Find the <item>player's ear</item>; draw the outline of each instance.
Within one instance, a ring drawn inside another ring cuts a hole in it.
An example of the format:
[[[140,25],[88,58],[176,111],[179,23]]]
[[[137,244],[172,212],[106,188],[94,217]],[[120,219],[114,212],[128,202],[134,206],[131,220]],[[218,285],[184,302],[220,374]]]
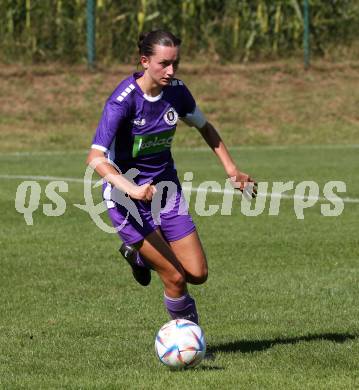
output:
[[[149,67],[149,63],[150,61],[149,57],[142,55],[140,58],[140,62],[142,66],[145,70]]]

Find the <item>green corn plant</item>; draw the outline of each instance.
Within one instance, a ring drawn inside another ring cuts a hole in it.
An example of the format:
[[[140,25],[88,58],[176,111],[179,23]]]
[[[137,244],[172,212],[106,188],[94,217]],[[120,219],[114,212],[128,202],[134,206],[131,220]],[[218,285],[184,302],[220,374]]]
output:
[[[233,19],[233,34],[232,43],[234,50],[236,50],[238,46],[239,42],[240,26],[240,18],[239,14],[235,14],[234,18]]]
[[[281,22],[282,18],[282,14],[281,3],[278,2],[276,5],[275,13],[274,18],[274,27],[273,44],[272,48],[274,53],[277,54],[278,50],[280,34]]]
[[[145,22],[146,12],[147,0],[141,0],[141,10],[139,10],[137,14],[138,27],[138,31],[140,34],[143,30]]]
[[[97,0],[96,25],[96,35],[99,57],[103,62],[118,61],[133,61],[138,33],[160,27],[170,29],[184,40],[183,55],[192,58],[206,52],[228,61],[247,61],[269,55],[273,57],[288,56],[302,49],[303,20],[302,9],[302,0],[142,0],[128,2],[109,0]],[[0,38],[1,42],[0,55],[8,61],[30,58],[35,56],[37,60],[58,59],[66,61],[83,61],[86,54],[84,43],[86,39],[85,19],[86,0],[54,0],[50,1],[28,0],[0,0]],[[359,0],[310,0],[312,50],[319,54],[324,53],[331,48],[348,47],[359,40]]]
[[[257,8],[257,17],[262,35],[263,35],[267,34],[268,30],[268,17],[266,5],[265,1],[261,0],[263,1],[259,1]]]

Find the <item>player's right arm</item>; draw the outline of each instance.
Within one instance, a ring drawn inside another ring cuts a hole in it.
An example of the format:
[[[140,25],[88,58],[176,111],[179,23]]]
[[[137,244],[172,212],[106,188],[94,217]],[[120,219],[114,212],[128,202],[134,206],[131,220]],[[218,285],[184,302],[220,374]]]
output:
[[[154,186],[149,183],[139,186],[129,181],[119,172],[115,168],[107,159],[105,155],[114,139],[117,134],[120,133],[120,129],[127,117],[128,108],[125,104],[121,104],[110,99],[105,106],[93,140],[92,146],[89,152],[86,162],[89,165],[102,177],[116,188],[128,194],[131,198],[135,199],[148,201],[151,200],[156,190]]]
[[[89,152],[86,162],[89,165],[102,177],[108,182],[112,184],[116,188],[128,194],[131,198],[141,200],[150,201],[156,191],[155,187],[149,183],[144,184],[139,186],[129,181],[110,164],[102,151],[92,148]]]

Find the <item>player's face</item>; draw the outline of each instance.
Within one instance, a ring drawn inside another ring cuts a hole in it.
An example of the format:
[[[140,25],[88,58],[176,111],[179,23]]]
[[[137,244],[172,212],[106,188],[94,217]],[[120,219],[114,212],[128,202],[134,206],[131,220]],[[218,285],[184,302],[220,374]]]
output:
[[[154,48],[154,54],[149,57],[141,57],[141,62],[149,76],[150,76],[155,84],[162,87],[170,83],[170,82],[174,76],[179,64],[179,47],[171,47],[167,46],[155,45]]]

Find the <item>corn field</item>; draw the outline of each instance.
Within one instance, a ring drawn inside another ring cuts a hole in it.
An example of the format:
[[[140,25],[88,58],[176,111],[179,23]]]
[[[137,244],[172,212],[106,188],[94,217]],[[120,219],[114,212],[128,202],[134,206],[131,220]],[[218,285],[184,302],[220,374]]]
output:
[[[115,0],[97,0],[96,9],[96,41],[97,61],[106,64],[112,62],[133,62],[137,54],[137,38],[140,32],[158,28],[168,29],[183,39],[182,56],[194,59],[208,57],[217,61],[250,61],[280,58],[300,54],[303,43],[303,7],[302,0],[133,0],[129,1]],[[69,63],[86,62],[86,0],[0,0],[0,59],[1,63],[20,62],[40,62],[59,61]],[[345,53],[358,46],[359,34],[359,0],[310,0],[310,40],[313,55],[325,56],[329,51],[344,49]]]

